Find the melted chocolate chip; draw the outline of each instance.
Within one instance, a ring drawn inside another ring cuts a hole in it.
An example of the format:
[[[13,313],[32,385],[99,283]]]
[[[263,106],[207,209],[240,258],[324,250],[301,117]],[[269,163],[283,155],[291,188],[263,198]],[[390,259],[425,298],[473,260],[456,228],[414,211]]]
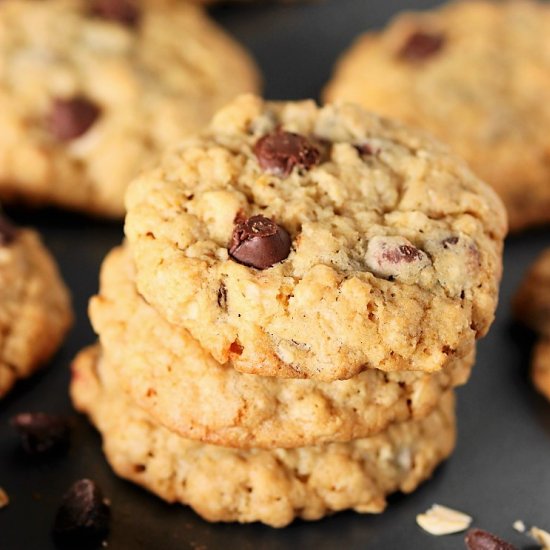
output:
[[[446,38],[441,34],[435,34],[422,31],[417,31],[409,36],[406,42],[401,49],[399,53],[399,58],[409,61],[422,61],[432,56],[442,49]]]
[[[131,0],[94,0],[92,9],[92,13],[97,16],[107,20],[115,21],[130,27],[136,26],[139,20],[140,14],[139,10],[135,3]]]
[[[229,255],[238,262],[242,264],[262,270],[271,267],[287,258],[290,252],[291,240],[287,231],[270,219],[261,215],[257,215],[244,220],[238,221],[234,229],[229,247]]]
[[[56,99],[53,104],[49,122],[49,129],[52,135],[59,141],[69,141],[79,137],[85,133],[93,124],[100,114],[100,110],[97,106],[87,99],[83,97],[77,97],[70,99]]]
[[[0,214],[0,246],[7,246],[11,244],[15,239],[17,235],[17,228],[5,217]]]
[[[402,245],[395,248],[391,248],[384,250],[382,254],[382,258],[390,263],[397,264],[402,263],[400,262],[410,263],[419,259],[422,257],[422,253],[416,248],[412,246],[408,245]]]
[[[254,147],[254,152],[262,169],[277,176],[286,177],[290,174],[295,166],[301,167],[307,170],[320,162],[320,151],[304,136],[279,129],[272,133],[265,135],[257,141]]]
[[[63,417],[40,412],[34,413],[21,413],[15,416],[11,419],[11,423],[17,430],[19,434],[22,448],[28,454],[33,456],[50,454],[67,450],[69,439],[69,425],[67,419]]]
[[[55,541],[64,548],[85,548],[97,545],[107,536],[109,528],[110,511],[97,484],[89,479],[81,479],[73,484],[63,497],[55,519],[53,534]]]
[[[467,534],[465,539],[466,547],[470,550],[517,550],[515,546],[501,539],[495,535],[487,531],[480,529],[471,529]]]

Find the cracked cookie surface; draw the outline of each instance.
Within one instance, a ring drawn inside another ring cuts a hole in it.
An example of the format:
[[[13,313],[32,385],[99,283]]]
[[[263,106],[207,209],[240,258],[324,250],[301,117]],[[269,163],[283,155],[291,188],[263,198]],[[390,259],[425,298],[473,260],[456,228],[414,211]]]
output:
[[[205,125],[215,111],[238,93],[258,90],[257,72],[248,55],[197,7],[181,2],[114,0],[12,0],[0,3],[0,109],[3,113],[0,131],[0,196],[5,200],[22,200],[29,203],[50,204],[110,217],[122,217],[124,213],[124,192],[129,181],[142,168],[150,165],[164,147]]]
[[[88,415],[103,437],[103,448],[109,462],[117,474],[147,488],[165,500],[189,505],[201,516],[210,521],[262,522],[275,527],[283,527],[298,517],[308,520],[317,520],[329,514],[351,508],[360,513],[379,513],[385,508],[387,495],[397,491],[411,493],[452,452],[455,440],[454,396],[451,391],[444,395],[437,409],[424,419],[393,425],[381,434],[349,443],[339,443],[286,450],[238,450],[195,442],[180,437],[155,423],[139,408],[129,401],[119,387],[115,372],[105,360],[99,359],[99,347],[83,350],[74,362],[71,392],[75,406]]]
[[[505,1],[472,1],[454,2],[433,11],[400,14],[381,32],[370,32],[360,37],[338,63],[333,77],[324,92],[325,101],[344,100],[353,101],[384,115],[394,117],[430,132],[447,143],[469,163],[474,172],[496,189],[507,207],[512,231],[550,221],[550,138],[546,130],[550,125],[549,89],[550,85],[550,8],[546,2],[527,2]]]
[[[6,394],[18,379],[26,378],[51,358],[60,345],[72,322],[72,314],[69,293],[63,282],[53,259],[35,232],[29,229],[11,228],[13,232],[7,241],[0,237],[0,397]],[[0,235],[4,234],[5,220],[0,220]]]
[[[91,321],[100,338],[103,356],[117,372],[121,386],[131,395],[132,400],[154,418],[156,422],[187,438],[233,447],[292,447],[355,439],[378,433],[392,422],[423,418],[435,408],[446,391],[455,386],[466,382],[474,361],[474,349],[464,349],[443,371],[431,374],[414,372],[385,373],[376,369],[368,369],[348,380],[328,382],[265,377],[237,372],[230,364],[218,364],[183,328],[170,325],[148,304],[139,296],[135,287],[133,267],[127,250],[118,247],[108,255],[102,267],[99,294],[91,300],[89,311]]]
[[[184,327],[222,364],[230,359],[237,370],[261,375],[329,380],[350,378],[365,369],[437,371],[453,361],[458,351],[486,333],[493,318],[501,269],[501,252],[506,223],[503,207],[496,195],[444,147],[417,132],[345,104],[317,108],[312,102],[270,103],[251,96],[242,96],[215,116],[210,126],[199,136],[186,140],[166,155],[158,167],[141,175],[128,187],[125,230],[137,271],[138,291],[170,322]]]

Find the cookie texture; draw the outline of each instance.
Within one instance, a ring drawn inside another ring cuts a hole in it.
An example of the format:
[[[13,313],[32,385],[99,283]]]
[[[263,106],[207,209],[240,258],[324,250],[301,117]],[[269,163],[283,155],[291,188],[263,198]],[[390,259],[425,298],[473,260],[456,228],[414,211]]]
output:
[[[10,228],[11,234],[6,238],[5,220],[1,220],[0,229],[0,397],[4,396],[18,379],[26,378],[50,359],[60,345],[72,321],[72,313],[69,294],[61,278],[53,259],[42,243],[38,235],[33,230]]]
[[[82,351],[74,362],[71,389],[73,401],[78,409],[88,414],[102,435],[104,451],[111,465],[117,474],[144,486],[167,501],[187,504],[208,521],[262,522],[275,527],[283,527],[297,517],[314,521],[328,514],[350,508],[362,513],[377,513],[384,509],[387,495],[396,491],[410,492],[431,475],[436,466],[449,455],[453,448],[455,439],[454,398],[451,391],[444,396],[439,407],[425,419],[394,425],[382,434],[350,443],[335,443],[323,446],[304,447],[291,450],[237,450],[194,442],[180,437],[151,421],[142,410],[128,401],[118,386],[115,373],[105,361],[98,359],[98,347]]]
[[[516,317],[534,331],[540,335],[540,340],[535,346],[532,363],[532,379],[538,390],[550,400],[550,249],[546,249],[540,255],[528,271],[514,298],[513,306]]]
[[[512,231],[550,221],[550,138],[545,130],[550,124],[548,93],[550,86],[550,8],[546,2],[521,1],[467,1],[450,3],[433,11],[400,14],[381,32],[363,34],[341,59],[324,93],[325,101],[345,100],[353,101],[382,114],[400,119],[430,132],[447,143],[468,162],[474,171],[497,190],[507,207]]]
[[[217,109],[240,92],[258,90],[258,74],[248,55],[197,7],[185,2],[114,0],[12,0],[0,3],[0,109],[3,114],[0,132],[0,198],[40,204],[51,204],[110,217],[122,217],[124,213],[124,192],[129,181],[142,168],[150,165],[164,147],[203,126]]]
[[[166,155],[158,167],[139,176],[128,188],[125,230],[136,267],[138,291],[170,322],[185,327],[220,364],[230,360],[236,370],[260,375],[329,380],[350,378],[365,369],[438,371],[456,359],[457,351],[485,334],[493,318],[501,269],[502,240],[506,229],[504,209],[496,194],[445,148],[424,135],[345,103],[318,108],[312,102],[269,103],[251,96],[242,96],[215,116],[211,125],[200,136],[187,139]],[[284,233],[291,239],[288,249]]]
[[[131,399],[160,424],[184,437],[227,446],[272,448],[302,446],[337,441],[346,441],[379,433],[392,422],[423,418],[435,408],[446,391],[455,386],[466,382],[474,361],[474,349],[463,350],[443,371],[432,374],[417,372],[385,373],[376,369],[368,369],[348,380],[326,382],[311,380],[283,379],[239,373],[231,365],[218,363],[182,328],[170,325],[137,293],[133,279],[134,272],[127,249],[117,248],[105,259],[101,274],[100,293],[91,300],[90,319],[101,340],[103,356],[117,372],[121,386],[131,395]]]

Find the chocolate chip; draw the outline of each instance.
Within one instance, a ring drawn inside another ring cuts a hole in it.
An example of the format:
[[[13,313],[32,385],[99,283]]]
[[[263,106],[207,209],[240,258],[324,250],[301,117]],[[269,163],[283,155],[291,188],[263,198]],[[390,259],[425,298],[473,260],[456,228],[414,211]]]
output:
[[[470,529],[465,538],[466,547],[470,550],[517,550],[515,546],[501,539],[495,535],[487,531],[480,529]]]
[[[53,104],[49,122],[49,129],[52,135],[59,141],[69,141],[82,135],[91,127],[98,117],[100,113],[100,109],[90,101],[83,97],[75,97],[70,99],[56,99]]]
[[[131,27],[136,26],[139,20],[140,14],[139,10],[135,3],[131,0],[94,0],[92,8],[92,13],[97,16],[105,19],[118,22]]]
[[[413,262],[422,258],[423,256],[422,252],[417,249],[416,247],[408,245],[403,245],[393,248],[388,248],[382,252],[382,258],[390,263],[397,264],[404,262],[405,263],[409,263]]]
[[[17,235],[17,228],[4,216],[0,214],[0,246],[7,246],[11,244],[15,239]]]
[[[69,423],[65,417],[39,412],[34,413],[21,413],[15,416],[11,419],[11,423],[17,430],[19,434],[22,448],[28,454],[33,456],[50,454],[66,450],[69,442]]]
[[[446,38],[441,34],[435,34],[422,31],[417,31],[410,35],[401,49],[399,53],[399,57],[407,61],[422,61],[432,56],[442,49]]]
[[[234,229],[229,247],[229,255],[239,263],[262,270],[271,267],[275,264],[287,258],[290,252],[291,240],[287,231],[270,219],[260,215],[256,215],[244,220],[238,221]]]
[[[229,352],[238,356],[242,355],[244,348],[238,341],[233,341],[235,342],[232,342],[229,348]]]
[[[372,156],[375,154],[375,150],[372,147],[372,146],[367,143],[362,143],[364,144],[355,145],[355,149],[358,151],[361,156]]]
[[[455,236],[445,238],[442,242],[443,247],[448,250],[449,246],[453,246],[457,244],[459,240],[459,237]]]
[[[287,177],[292,171],[295,166],[309,169],[320,162],[320,151],[305,137],[301,135],[277,129],[275,132],[265,135],[257,141],[254,147],[254,152],[263,171],[282,177]]]
[[[110,510],[104,499],[101,491],[95,482],[88,479],[81,479],[73,484],[63,497],[55,519],[53,530],[54,539],[60,546],[68,548],[82,548],[98,545],[107,535],[109,530]]]

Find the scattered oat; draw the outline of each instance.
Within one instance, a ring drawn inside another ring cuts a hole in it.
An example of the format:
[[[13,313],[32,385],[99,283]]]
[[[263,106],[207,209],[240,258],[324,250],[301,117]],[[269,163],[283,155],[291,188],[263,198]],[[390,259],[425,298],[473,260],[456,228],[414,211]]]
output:
[[[439,536],[457,533],[466,530],[470,525],[473,518],[463,513],[441,505],[434,504],[426,513],[417,515],[416,521],[419,526],[430,534]]]
[[[542,546],[542,550],[550,550],[550,533],[534,526],[529,531],[530,536],[538,542]]]
[[[525,523],[521,520],[516,520],[513,524],[513,528],[517,531],[521,533],[525,533],[526,529]]]
[[[8,495],[5,491],[5,490],[0,487],[0,509],[1,509],[5,507],[9,504],[9,499]]]

